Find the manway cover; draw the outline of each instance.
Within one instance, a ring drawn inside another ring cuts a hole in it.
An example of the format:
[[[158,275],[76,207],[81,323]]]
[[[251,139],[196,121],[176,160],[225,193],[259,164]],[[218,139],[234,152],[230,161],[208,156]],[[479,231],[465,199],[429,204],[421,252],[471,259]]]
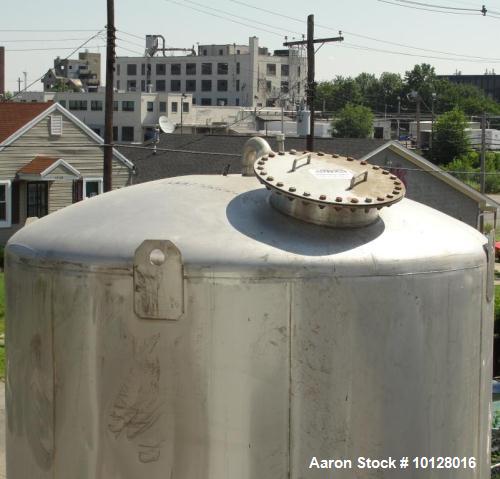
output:
[[[377,210],[400,201],[405,196],[405,188],[402,182],[388,171],[376,165],[370,165],[365,161],[358,161],[351,157],[342,157],[336,154],[328,155],[321,152],[316,153],[306,152],[299,154],[294,149],[289,152],[271,153],[263,157],[253,165],[257,178],[272,192],[271,203],[278,209],[290,215],[308,222],[332,226],[361,226],[374,222],[378,216]]]

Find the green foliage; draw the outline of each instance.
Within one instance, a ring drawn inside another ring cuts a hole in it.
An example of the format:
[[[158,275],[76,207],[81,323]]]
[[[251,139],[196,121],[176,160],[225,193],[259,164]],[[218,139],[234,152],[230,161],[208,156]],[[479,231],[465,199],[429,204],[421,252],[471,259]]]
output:
[[[456,108],[453,110],[445,113],[440,116],[436,122],[434,129],[433,149],[431,155],[433,160],[441,164],[446,164],[451,162],[456,158],[461,156],[467,154],[470,146],[469,140],[465,130],[468,125],[467,120],[463,112]]]
[[[373,129],[373,114],[369,108],[359,105],[355,105],[348,103],[339,113],[337,118],[332,122],[333,130],[333,136],[347,138],[365,138],[370,137]]]

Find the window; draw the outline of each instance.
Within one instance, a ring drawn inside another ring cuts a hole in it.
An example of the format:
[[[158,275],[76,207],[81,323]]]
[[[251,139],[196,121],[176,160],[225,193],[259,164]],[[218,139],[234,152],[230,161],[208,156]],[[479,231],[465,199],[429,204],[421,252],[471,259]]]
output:
[[[26,182],[27,198],[27,217],[38,217],[38,218],[48,215],[48,182]]]
[[[203,55],[206,56],[207,56],[208,52],[207,53],[207,49],[204,49],[203,51]]]
[[[119,111],[118,101],[113,101],[113,111]]]
[[[289,89],[289,85],[288,81],[281,81],[281,91],[284,93],[288,93]]]
[[[124,126],[122,128],[122,141],[126,141],[130,142],[134,141],[134,127],[130,127]]]
[[[221,49],[219,49],[219,55],[222,56],[223,54],[223,50]]]
[[[187,63],[186,66],[186,75],[196,75],[196,63]]]
[[[228,64],[226,63],[217,63],[217,74],[221,75],[225,75],[228,74]]]
[[[180,75],[181,73],[181,64],[175,63],[177,64],[171,64],[171,75]]]
[[[212,73],[212,63],[202,63],[202,66],[201,71],[202,75],[211,75]]]
[[[272,82],[270,81],[266,81],[266,91],[269,92],[271,91],[272,87]]]
[[[201,105],[204,106],[210,106],[212,105],[212,101],[211,98],[201,98]]]
[[[240,91],[240,81],[238,78],[236,81],[236,91]]]
[[[189,113],[189,107],[191,105],[187,102],[182,102],[183,108],[183,113]]]
[[[144,76],[145,74],[145,65],[143,62],[141,65],[141,75]]]
[[[289,76],[289,65],[285,64],[281,65],[281,76]]]
[[[240,64],[238,61],[236,64],[236,74],[240,74]]]
[[[102,111],[103,109],[103,102],[99,100],[92,100],[91,103],[91,110],[94,111]]]
[[[171,112],[173,113],[177,113],[178,109],[178,103],[176,102],[172,102],[171,105]]]
[[[276,74],[276,64],[267,64],[266,67],[266,71],[267,75],[271,76],[275,76]]]
[[[156,80],[156,91],[158,92],[162,92],[166,91],[166,81],[164,80]]]
[[[133,76],[137,75],[137,65],[135,64],[127,64],[127,75],[129,76]]]
[[[162,101],[160,101],[159,104],[159,111],[162,112],[166,112],[166,102]]]
[[[147,111],[149,112],[153,112],[154,110],[154,102],[147,102]]]
[[[181,81],[179,80],[171,80],[171,86],[170,90],[173,92],[177,92],[181,91]]]
[[[134,111],[135,109],[135,102],[133,101],[122,101],[122,111]]]
[[[141,80],[141,91],[144,92],[146,91],[146,84],[145,80]]]
[[[301,68],[299,64],[297,71],[299,78],[301,74]]]
[[[159,75],[166,75],[166,66],[167,65],[158,63],[157,65],[156,63],[156,74]]]
[[[120,69],[121,71],[120,66],[122,65],[118,64],[117,63],[117,67],[116,72],[118,77],[120,74]]]
[[[188,92],[192,92],[196,91],[196,80],[186,80],[186,91]]]
[[[218,98],[217,101],[217,105],[220,106],[227,106],[228,102],[227,103],[227,98]]]
[[[87,101],[83,100],[69,100],[69,109],[72,110],[77,110],[83,111],[87,110]]]
[[[240,100],[241,99],[237,98],[235,100],[235,105],[238,106],[240,105]]]
[[[236,52],[237,54],[238,56],[241,52],[238,48]]]
[[[103,179],[101,178],[87,178],[89,179],[83,178],[83,198],[90,198],[98,195],[102,193]]]
[[[127,83],[127,91],[136,91],[137,85],[137,84],[136,80],[128,80]]]
[[[210,80],[202,80],[201,83],[201,90],[204,91],[212,91],[212,81]]]
[[[50,118],[50,134],[53,136],[60,136],[62,135],[63,127],[63,119],[61,115],[51,115]]]
[[[118,141],[118,128],[117,126],[113,126],[113,141],[116,142]]]
[[[228,89],[228,81],[226,80],[217,80],[217,91],[227,91]]]
[[[116,86],[117,90],[120,90],[120,80],[117,80],[116,82]]]
[[[59,100],[58,102],[62,107],[66,107],[66,100]]]
[[[10,226],[11,222],[10,214],[11,192],[11,185],[10,181],[0,181],[0,227],[6,227]]]

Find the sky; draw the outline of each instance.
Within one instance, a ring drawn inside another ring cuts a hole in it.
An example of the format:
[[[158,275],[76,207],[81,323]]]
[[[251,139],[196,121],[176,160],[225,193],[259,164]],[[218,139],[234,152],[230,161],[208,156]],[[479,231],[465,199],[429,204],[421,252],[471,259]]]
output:
[[[457,71],[467,74],[479,74],[496,69],[500,74],[500,44],[497,39],[500,28],[500,0],[484,0],[486,7],[494,15],[478,13],[484,3],[473,0],[414,0],[422,3],[474,10],[459,10],[429,11],[435,9],[403,0],[316,0],[307,2],[296,0],[214,0],[207,2],[200,0],[115,0],[115,23],[118,30],[117,56],[136,56],[144,51],[144,35],[161,33],[169,46],[190,47],[197,44],[247,44],[250,36],[258,36],[260,45],[272,50],[281,48],[285,36],[299,38],[306,33],[306,15],[315,14],[315,37],[336,37],[341,29],[345,40],[341,43],[325,44],[316,54],[316,77],[318,81],[331,79],[338,75],[351,77],[365,71],[378,75],[385,71],[403,73],[418,63],[431,63],[439,74],[453,74]],[[4,0],[0,20],[0,44],[6,48],[6,90],[17,91],[19,76],[22,80],[26,71],[28,84],[35,83],[28,89],[39,91],[43,87],[37,79],[51,67],[56,56],[65,57],[106,26],[106,0],[88,0],[84,2],[24,0],[21,4],[12,0]],[[88,42],[89,50],[101,52],[104,65],[105,39],[102,34]]]

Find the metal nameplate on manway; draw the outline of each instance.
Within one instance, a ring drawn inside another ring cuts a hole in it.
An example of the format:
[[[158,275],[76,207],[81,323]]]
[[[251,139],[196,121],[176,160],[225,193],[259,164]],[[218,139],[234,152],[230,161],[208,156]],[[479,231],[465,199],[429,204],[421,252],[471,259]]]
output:
[[[170,240],[146,240],[135,250],[134,263],[134,305],[135,313],[140,317],[146,319],[155,319],[178,320],[184,312],[183,270],[182,257],[180,251]]]

